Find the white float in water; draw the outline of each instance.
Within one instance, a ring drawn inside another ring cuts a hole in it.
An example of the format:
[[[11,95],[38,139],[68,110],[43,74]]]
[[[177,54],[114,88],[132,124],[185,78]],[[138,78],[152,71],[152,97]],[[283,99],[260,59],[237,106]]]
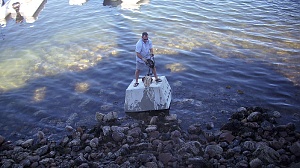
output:
[[[160,79],[163,81],[159,82],[155,82],[154,78],[153,77],[153,81],[149,87],[145,87],[141,79],[138,80],[139,84],[137,87],[134,87],[135,79],[132,81],[126,90],[125,101],[125,112],[135,112],[152,111],[169,110],[171,101],[171,88],[165,76],[161,76]]]

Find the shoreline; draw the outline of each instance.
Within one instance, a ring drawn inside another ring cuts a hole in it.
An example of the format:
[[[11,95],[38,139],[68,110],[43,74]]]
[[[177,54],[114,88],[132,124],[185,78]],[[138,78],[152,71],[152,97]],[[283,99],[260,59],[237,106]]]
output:
[[[97,167],[212,167],[249,167],[253,168],[260,167],[300,167],[300,133],[296,131],[295,124],[291,123],[284,125],[277,125],[276,118],[280,117],[280,113],[271,113],[267,110],[259,107],[241,107],[236,112],[231,115],[231,119],[221,127],[219,131],[213,133],[205,131],[197,124],[190,125],[187,130],[183,130],[180,125],[180,121],[175,114],[166,115],[158,114],[143,120],[134,120],[128,121],[118,118],[117,112],[110,112],[105,115],[100,113],[96,113],[95,118],[99,123],[91,129],[87,129],[83,127],[79,127],[75,129],[70,126],[66,126],[67,134],[58,142],[48,140],[44,133],[40,131],[32,139],[12,141],[5,140],[5,137],[0,135],[0,155],[2,167]]]

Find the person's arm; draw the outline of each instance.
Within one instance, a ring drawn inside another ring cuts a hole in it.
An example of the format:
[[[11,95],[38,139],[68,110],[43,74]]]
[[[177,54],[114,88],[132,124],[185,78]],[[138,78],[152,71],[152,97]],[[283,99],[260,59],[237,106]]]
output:
[[[154,56],[153,49],[152,47],[150,50],[150,55],[153,57]]]
[[[136,52],[136,54],[138,57],[139,58],[145,62],[148,61],[138,52]]]

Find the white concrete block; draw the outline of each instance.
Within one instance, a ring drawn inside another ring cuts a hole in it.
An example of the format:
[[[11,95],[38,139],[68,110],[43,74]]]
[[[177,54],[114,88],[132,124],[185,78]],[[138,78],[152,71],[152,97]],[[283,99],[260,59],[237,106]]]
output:
[[[137,87],[134,87],[135,79],[132,81],[126,90],[125,100],[125,104],[124,106],[125,112],[135,112],[150,111],[163,110],[167,110],[170,108],[171,100],[171,88],[165,76],[161,76],[160,78],[163,82],[155,82],[155,80],[153,76],[153,81],[149,87],[145,87],[141,79],[138,80],[139,84]]]

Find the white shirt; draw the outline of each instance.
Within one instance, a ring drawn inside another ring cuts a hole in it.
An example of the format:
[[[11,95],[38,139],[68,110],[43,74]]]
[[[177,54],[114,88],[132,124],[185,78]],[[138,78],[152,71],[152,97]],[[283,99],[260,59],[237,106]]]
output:
[[[147,39],[146,43],[144,42],[142,38],[140,38],[140,40],[136,43],[136,47],[135,51],[141,54],[144,58],[149,59],[150,59],[150,49],[152,49],[152,42],[148,37],[148,41]],[[142,61],[137,55],[136,57],[136,61],[139,62],[144,63],[143,59]]]

